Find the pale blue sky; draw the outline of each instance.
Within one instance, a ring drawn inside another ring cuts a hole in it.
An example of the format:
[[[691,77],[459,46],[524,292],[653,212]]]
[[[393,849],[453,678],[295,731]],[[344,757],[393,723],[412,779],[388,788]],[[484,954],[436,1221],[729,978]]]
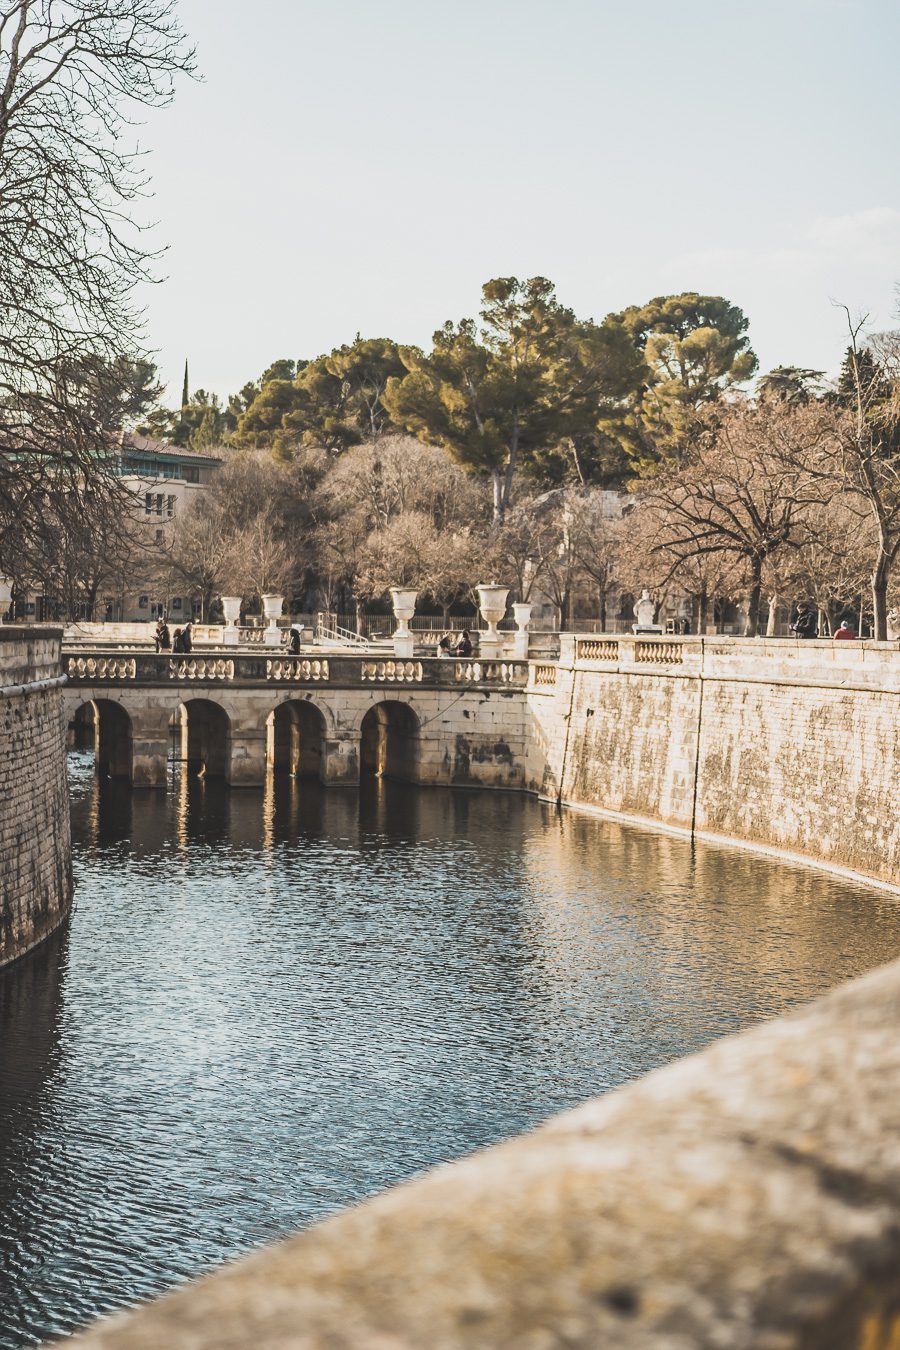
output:
[[[595,317],[658,294],[690,289],[724,294],[745,309],[763,369],[783,362],[835,369],[843,348],[843,320],[832,299],[870,312],[877,327],[892,326],[900,271],[900,182],[898,178],[900,7],[895,0],[615,0],[270,0],[251,11],[243,0],[181,0],[181,17],[197,46],[204,83],[182,85],[173,108],[153,116],[140,135],[149,150],[166,281],[149,293],[149,335],[175,398],[187,354],[192,382],[226,395],[280,356],[314,356],[360,333],[425,344],[442,320],[476,313],[481,282],[495,275],[548,275],[576,313]]]

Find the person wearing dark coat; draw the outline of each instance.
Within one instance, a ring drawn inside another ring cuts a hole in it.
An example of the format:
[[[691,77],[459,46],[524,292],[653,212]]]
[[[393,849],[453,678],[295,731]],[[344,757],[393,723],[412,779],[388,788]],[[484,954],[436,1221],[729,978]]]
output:
[[[790,625],[790,629],[801,639],[816,638],[818,634],[816,617],[806,602],[799,602],[797,609],[797,613],[794,620]]]
[[[473,646],[469,630],[463,630],[460,641],[457,645],[455,651],[456,656],[461,657],[470,657],[473,652]]]
[[[156,648],[157,652],[169,650],[171,646],[171,638],[168,626],[164,620],[160,619],[156,627]]]
[[[182,633],[182,652],[187,654],[192,652],[191,620],[187,622]]]
[[[291,627],[289,635],[289,642],[288,647],[290,655],[299,655],[301,648],[301,634],[297,628]]]
[[[184,645],[184,638],[182,630],[176,627],[172,648],[173,654],[183,654],[185,650]]]

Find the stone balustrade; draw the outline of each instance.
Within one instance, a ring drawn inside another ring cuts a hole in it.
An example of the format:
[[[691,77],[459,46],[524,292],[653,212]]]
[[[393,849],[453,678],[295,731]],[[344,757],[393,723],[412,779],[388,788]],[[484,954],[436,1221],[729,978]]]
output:
[[[350,686],[373,684],[413,684],[434,688],[450,688],[456,685],[524,687],[529,679],[527,661],[488,661],[427,658],[408,660],[367,658],[354,655],[329,655],[328,659],[303,656],[271,658],[261,653],[193,653],[184,656],[151,651],[99,652],[68,649],[66,657],[66,668],[70,685],[123,682],[139,685],[175,682],[191,684],[224,683],[231,685],[258,685],[272,682],[315,683]]]

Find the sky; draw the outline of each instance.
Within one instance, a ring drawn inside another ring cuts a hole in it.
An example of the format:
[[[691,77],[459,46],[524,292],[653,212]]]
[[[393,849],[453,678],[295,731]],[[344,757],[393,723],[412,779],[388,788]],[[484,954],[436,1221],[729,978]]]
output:
[[[550,276],[563,303],[593,319],[654,296],[688,290],[724,295],[744,310],[762,370],[784,363],[836,371],[846,339],[844,304],[878,330],[900,324],[895,284],[900,281],[900,97],[896,77],[900,8],[895,0],[446,0],[277,0],[251,8],[242,0],[180,0],[180,17],[197,49],[201,81],[182,81],[172,107],[149,114],[140,132],[155,193],[144,214],[156,220],[152,238],[167,247],[159,284],[146,291],[147,335],[174,403],[188,357],[191,385],[228,395],[281,356],[312,358],[360,335],[425,345],[443,320],[477,314],[481,283],[497,275]]]

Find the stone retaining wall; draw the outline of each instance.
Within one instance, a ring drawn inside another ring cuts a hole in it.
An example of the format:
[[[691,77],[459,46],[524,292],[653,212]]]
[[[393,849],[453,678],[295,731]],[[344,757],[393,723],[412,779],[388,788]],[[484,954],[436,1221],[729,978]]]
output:
[[[555,1119],[533,1133],[432,1173],[168,1296],[134,1315],[98,1325],[65,1344],[73,1350],[443,1350],[850,1350],[895,1350],[900,1341],[900,1092],[900,970],[898,963],[785,1017],[755,1028]]]
[[[900,878],[900,651],[888,644],[705,639],[669,640],[565,638],[554,684],[529,686],[532,724],[527,780],[531,788],[565,803],[665,825],[711,839],[735,841],[784,852],[898,887]]]
[[[57,928],[68,913],[72,895],[69,818],[62,705],[60,650],[61,630],[0,625],[0,966],[18,958]]]

